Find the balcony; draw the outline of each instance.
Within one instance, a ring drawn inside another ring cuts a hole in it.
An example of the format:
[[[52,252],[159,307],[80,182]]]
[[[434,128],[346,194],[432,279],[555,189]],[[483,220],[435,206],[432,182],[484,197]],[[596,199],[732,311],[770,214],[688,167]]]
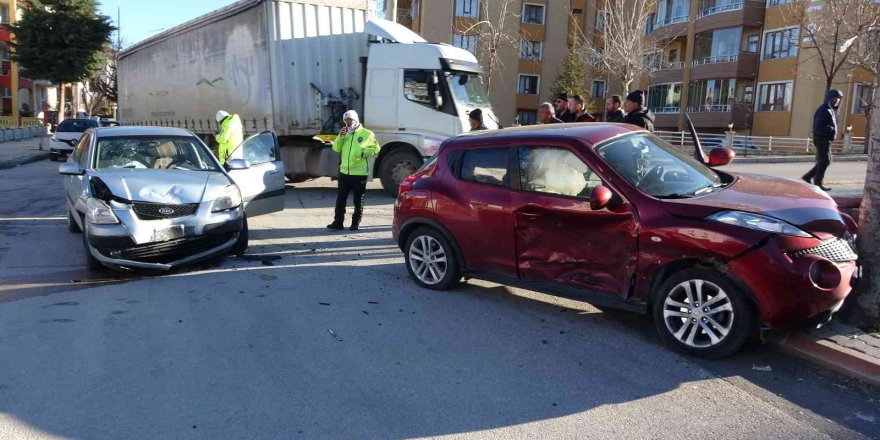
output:
[[[700,33],[716,29],[732,27],[761,27],[763,24],[765,9],[765,5],[764,1],[746,0],[745,1],[736,3],[722,5],[704,9],[698,12],[695,24],[695,33]]]
[[[709,57],[692,60],[691,79],[696,80],[720,78],[742,78],[751,79],[756,78],[758,69],[759,57],[758,53],[746,52],[740,52],[739,54],[733,55]]]
[[[684,14],[684,16],[674,17],[662,20],[660,19],[655,20],[653,24],[654,29],[650,36],[655,39],[659,40],[672,39],[682,36],[687,35],[687,30],[690,17]]]
[[[673,62],[671,63],[660,63],[659,65],[655,65],[651,70],[650,81],[653,84],[659,84],[680,81],[683,73],[682,70],[685,66],[685,62]]]

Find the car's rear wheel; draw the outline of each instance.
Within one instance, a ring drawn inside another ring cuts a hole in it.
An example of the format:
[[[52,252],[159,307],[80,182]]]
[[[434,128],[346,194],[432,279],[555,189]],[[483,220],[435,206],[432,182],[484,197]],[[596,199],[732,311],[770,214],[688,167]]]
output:
[[[724,276],[711,269],[688,269],[675,274],[662,284],[653,302],[652,310],[656,328],[664,342],[676,349],[699,357],[716,358],[727,356],[735,352],[744,344],[755,327],[755,312],[744,292]]]
[[[436,229],[429,227],[421,227],[412,233],[407,239],[405,250],[406,267],[411,277],[422,287],[435,290],[447,290],[457,285],[461,278],[460,264],[456,256],[456,252],[451,243]]]
[[[86,268],[91,271],[96,270],[103,268],[103,264],[96,258],[91,254],[90,247],[88,241],[87,225],[85,221],[82,222],[85,227],[82,234],[82,239],[86,261]]]
[[[82,231],[79,225],[77,224],[75,219],[70,211],[69,207],[68,210],[68,215],[67,224],[69,232],[74,233],[78,233],[82,232]]]
[[[249,230],[248,225],[247,218],[248,217],[244,216],[242,229],[239,233],[238,238],[236,242],[231,251],[231,254],[237,256],[243,255],[246,251],[248,247],[249,241]]]

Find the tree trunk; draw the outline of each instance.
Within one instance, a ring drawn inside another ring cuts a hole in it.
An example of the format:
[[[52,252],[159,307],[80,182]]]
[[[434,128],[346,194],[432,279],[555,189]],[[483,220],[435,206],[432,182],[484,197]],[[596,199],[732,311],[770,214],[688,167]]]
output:
[[[64,119],[64,113],[65,105],[64,107],[65,92],[64,87],[65,89],[64,83],[58,84],[58,88],[57,109],[56,124],[60,124]]]
[[[870,148],[863,197],[860,210],[858,245],[860,262],[862,274],[857,290],[845,315],[846,319],[853,324],[864,326],[880,327],[880,135],[880,102],[880,94],[875,92],[871,112],[871,133]]]

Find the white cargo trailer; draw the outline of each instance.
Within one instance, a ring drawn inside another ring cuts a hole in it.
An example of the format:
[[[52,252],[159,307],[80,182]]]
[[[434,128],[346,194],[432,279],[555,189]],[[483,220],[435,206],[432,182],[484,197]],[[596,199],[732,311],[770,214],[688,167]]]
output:
[[[423,159],[435,153],[442,140],[469,130],[467,113],[481,107],[488,128],[499,127],[483,86],[480,66],[471,52],[445,44],[431,44],[400,24],[373,18],[369,0],[243,0],[181,25],[139,43],[121,52],[118,65],[119,117],[126,124],[182,126],[208,138],[218,128],[213,116],[220,109],[241,115],[247,132],[275,130],[281,143],[286,175],[295,181],[324,176],[337,177],[339,157],[324,142],[339,131],[342,113],[352,107],[360,112],[364,125],[374,131],[383,149],[371,165],[371,177],[380,177],[386,190],[396,195],[398,184],[421,165]]]

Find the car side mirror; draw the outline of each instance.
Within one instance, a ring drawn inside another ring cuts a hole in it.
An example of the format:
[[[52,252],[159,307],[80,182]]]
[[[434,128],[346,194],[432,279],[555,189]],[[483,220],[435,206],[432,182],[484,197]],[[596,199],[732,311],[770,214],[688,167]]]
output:
[[[709,154],[709,160],[707,165],[710,167],[718,167],[727,165],[731,163],[734,159],[736,154],[734,150],[729,148],[723,147],[713,149]]]
[[[238,170],[242,170],[250,168],[250,164],[246,160],[242,159],[231,159],[226,162],[225,166],[228,171]]]
[[[593,190],[591,194],[590,201],[590,206],[592,210],[599,210],[605,208],[610,202],[613,197],[613,193],[609,188],[600,185]]]
[[[84,170],[80,167],[78,163],[68,162],[69,163],[64,163],[59,166],[59,173],[63,175],[70,175],[79,176],[84,174]]]

